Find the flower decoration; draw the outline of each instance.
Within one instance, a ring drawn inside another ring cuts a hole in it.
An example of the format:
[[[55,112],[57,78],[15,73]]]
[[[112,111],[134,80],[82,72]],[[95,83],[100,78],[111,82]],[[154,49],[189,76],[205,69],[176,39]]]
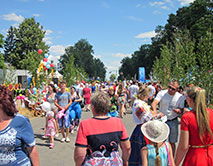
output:
[[[17,91],[18,90],[18,86],[20,85],[16,84],[15,83],[14,90]]]
[[[8,85],[8,88],[11,92],[13,89],[13,84],[11,83]]]

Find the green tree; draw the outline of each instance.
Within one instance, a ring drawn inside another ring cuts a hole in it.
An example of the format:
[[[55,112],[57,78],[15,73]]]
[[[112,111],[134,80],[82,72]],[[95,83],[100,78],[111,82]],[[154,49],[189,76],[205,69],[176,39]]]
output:
[[[115,74],[111,74],[110,77],[110,81],[114,81],[116,79],[116,75]]]
[[[101,60],[97,58],[94,58],[93,61],[93,71],[92,75],[96,78],[98,77],[102,79],[103,81],[105,79],[106,69],[106,68]]]
[[[183,32],[185,33],[178,33],[173,36],[174,40],[172,45],[168,43],[162,47],[161,51],[161,55],[160,58],[156,58],[156,59],[153,66],[153,74],[156,79],[162,81],[164,87],[165,86],[172,80],[170,79],[175,79],[181,82],[182,86],[190,82],[194,81],[192,76],[191,78],[190,75],[194,75],[196,71],[196,58],[194,50],[195,43],[190,37],[188,32]]]
[[[198,61],[199,67],[196,73],[195,74],[195,84],[205,89],[207,94],[207,102],[208,104],[213,103],[213,62],[213,34],[210,28],[210,30],[206,32],[206,35],[205,35],[199,40],[197,53],[198,59],[197,57]]]
[[[60,57],[59,61],[61,64],[62,68],[60,72],[64,75],[65,74],[65,70],[64,70],[70,55],[73,55],[74,57],[74,65],[78,70],[81,69],[81,73],[83,72],[87,73],[88,77],[93,77],[93,76],[102,78],[103,80],[105,77],[106,71],[105,67],[103,63],[100,59],[96,58],[92,55],[93,52],[92,45],[91,45],[84,39],[80,39],[74,46],[70,46],[65,49],[65,54]]]
[[[4,69],[5,68],[4,59],[4,58],[1,52],[0,53],[0,69]],[[3,39],[4,37],[1,33],[0,35],[0,48],[3,48],[4,44],[4,40]]]
[[[43,26],[42,26],[37,22],[36,22],[34,18],[26,18],[19,26],[18,28],[11,27],[8,31],[7,37],[5,43],[5,52],[4,56],[6,61],[13,65],[15,68],[20,69],[25,69],[29,70],[32,74],[34,77],[36,74],[36,70],[43,56],[44,53],[47,53],[49,47],[45,44],[43,40],[45,36],[45,31],[43,30]],[[42,49],[43,50],[43,54],[39,54],[37,53],[38,49]]]

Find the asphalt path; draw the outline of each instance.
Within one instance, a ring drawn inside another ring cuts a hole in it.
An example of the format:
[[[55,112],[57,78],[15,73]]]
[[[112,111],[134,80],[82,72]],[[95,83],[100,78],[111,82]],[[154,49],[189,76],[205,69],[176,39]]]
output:
[[[35,118],[31,119],[31,121],[33,128],[36,141],[36,145],[39,157],[40,163],[41,166],[74,166],[74,155],[75,141],[77,133],[76,131],[72,134],[70,134],[70,143],[65,143],[67,142],[61,143],[60,141],[62,137],[60,133],[59,137],[55,138],[55,146],[53,149],[49,149],[48,139],[43,139],[42,137],[44,133],[43,131],[45,124],[45,118],[43,117],[38,117],[40,118]],[[135,127],[135,123],[134,123],[132,118],[132,114],[126,114],[122,120],[127,130],[129,136],[130,136]],[[87,119],[91,117],[92,117],[92,113],[90,112],[82,112],[82,119]]]

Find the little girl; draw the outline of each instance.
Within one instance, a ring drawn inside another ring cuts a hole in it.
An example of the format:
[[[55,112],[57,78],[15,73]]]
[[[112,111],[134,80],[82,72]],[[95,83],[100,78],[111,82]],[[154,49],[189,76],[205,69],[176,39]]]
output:
[[[50,145],[49,147],[51,150],[54,146],[54,137],[56,134],[57,133],[58,133],[55,119],[54,118],[54,112],[52,111],[48,111],[47,114],[47,122],[46,127],[44,131],[45,131],[45,136],[48,136],[50,141]]]
[[[175,166],[174,160],[172,152],[171,145],[166,141],[165,141],[168,137],[170,131],[168,125],[165,123],[158,120],[153,120],[143,124],[141,128],[142,132],[147,139],[149,140],[149,144],[142,148],[141,151],[142,162],[142,166],[167,166]]]

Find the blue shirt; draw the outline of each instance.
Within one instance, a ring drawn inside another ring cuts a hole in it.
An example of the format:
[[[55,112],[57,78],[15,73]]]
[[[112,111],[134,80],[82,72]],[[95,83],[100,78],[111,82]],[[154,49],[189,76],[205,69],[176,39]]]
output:
[[[25,148],[27,147],[31,147],[35,145],[35,141],[32,127],[28,118],[20,114],[17,114],[11,121],[9,125],[4,129],[0,131],[0,166],[31,166],[31,163],[29,158],[26,153]]]
[[[156,155],[155,147],[149,144],[147,145],[148,151],[148,166],[153,166],[155,165],[155,161]],[[168,161],[168,156],[165,144],[164,146],[159,148],[159,155],[161,159],[161,166],[168,166],[169,162]],[[169,147],[168,142],[165,142],[165,143],[169,149]]]
[[[64,107],[68,105],[71,98],[71,96],[69,92],[65,91],[62,93],[60,90],[57,94],[56,92],[55,99],[56,99],[58,104],[62,107]]]

